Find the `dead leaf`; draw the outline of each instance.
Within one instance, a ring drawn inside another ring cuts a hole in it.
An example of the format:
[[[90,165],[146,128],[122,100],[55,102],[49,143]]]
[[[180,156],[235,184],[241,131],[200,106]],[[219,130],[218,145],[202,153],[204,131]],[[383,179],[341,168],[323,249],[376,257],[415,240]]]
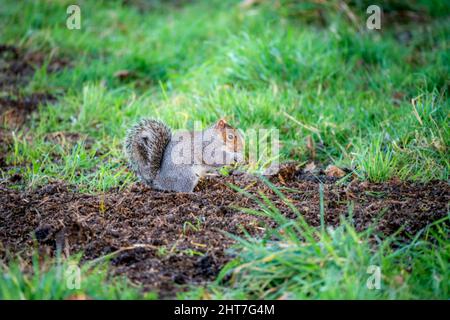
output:
[[[315,172],[317,168],[314,162],[309,162],[311,163],[308,163],[305,167],[304,171],[307,172],[311,173]]]
[[[403,101],[404,101],[406,95],[405,94],[405,93],[398,91],[397,91],[392,94],[392,98],[394,105],[398,106]]]
[[[345,172],[341,169],[338,167],[333,165],[329,165],[325,170],[326,175],[330,177],[332,177],[341,178],[345,176]]]
[[[404,283],[404,278],[400,275],[398,275],[394,277],[394,280],[396,284],[401,285]]]
[[[122,80],[128,78],[134,74],[132,71],[124,69],[125,70],[120,70],[114,73],[114,77],[118,78]]]
[[[242,8],[248,8],[258,3],[262,2],[262,0],[244,0],[238,5]]]
[[[92,300],[91,298],[87,296],[83,293],[79,293],[81,294],[75,294],[70,296],[65,299],[66,300]]]

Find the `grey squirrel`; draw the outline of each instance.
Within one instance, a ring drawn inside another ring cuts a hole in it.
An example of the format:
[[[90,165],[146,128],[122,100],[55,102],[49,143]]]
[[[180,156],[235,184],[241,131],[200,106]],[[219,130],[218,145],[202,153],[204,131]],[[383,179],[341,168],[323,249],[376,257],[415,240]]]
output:
[[[125,153],[131,168],[143,182],[154,189],[181,192],[192,192],[201,177],[212,169],[243,161],[244,147],[244,140],[239,131],[228,124],[225,120],[221,119],[211,126],[201,131],[189,131],[172,133],[169,127],[159,120],[151,119],[143,119],[128,130],[125,142]]]

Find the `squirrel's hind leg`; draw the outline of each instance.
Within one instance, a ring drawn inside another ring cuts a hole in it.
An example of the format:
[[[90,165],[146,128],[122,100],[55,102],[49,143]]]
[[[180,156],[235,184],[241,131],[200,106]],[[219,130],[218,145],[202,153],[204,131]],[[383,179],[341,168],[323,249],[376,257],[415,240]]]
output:
[[[167,191],[184,192],[192,192],[197,184],[198,180],[197,176],[188,170],[181,174],[180,171],[173,172],[169,174],[165,174],[162,172],[154,179],[152,185],[155,189]]]

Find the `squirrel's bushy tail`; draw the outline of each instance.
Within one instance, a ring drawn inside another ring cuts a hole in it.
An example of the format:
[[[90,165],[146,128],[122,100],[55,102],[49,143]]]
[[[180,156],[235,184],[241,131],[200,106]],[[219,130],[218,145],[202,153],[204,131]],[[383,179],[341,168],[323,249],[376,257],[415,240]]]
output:
[[[160,168],[165,149],[170,141],[172,136],[171,130],[162,122],[154,119],[143,119],[128,130],[125,143],[125,152],[131,167],[131,168],[144,183],[151,185]]]

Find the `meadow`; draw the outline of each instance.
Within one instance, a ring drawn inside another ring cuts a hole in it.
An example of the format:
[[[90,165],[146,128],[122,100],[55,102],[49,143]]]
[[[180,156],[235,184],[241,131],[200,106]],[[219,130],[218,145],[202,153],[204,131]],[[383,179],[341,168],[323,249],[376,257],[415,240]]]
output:
[[[280,162],[295,161],[298,173],[313,161],[318,179],[314,191],[298,188],[299,174],[287,185],[264,180],[260,189],[247,193],[245,182],[227,185],[226,192],[254,200],[257,206],[238,206],[239,215],[258,218],[260,231],[221,234],[230,247],[220,249],[220,261],[206,280],[181,281],[181,290],[169,290],[168,295],[180,298],[335,299],[449,299],[449,199],[449,129],[450,7],[446,1],[384,1],[381,30],[368,30],[366,25],[368,1],[143,1],[77,1],[81,11],[81,29],[68,30],[66,9],[73,1],[2,1],[0,12],[0,159],[1,229],[4,235],[0,244],[0,299],[62,299],[70,297],[103,299],[160,298],[157,288],[142,284],[139,277],[123,277],[118,271],[109,274],[110,260],[124,252],[120,246],[107,250],[83,254],[89,248],[68,254],[52,249],[49,258],[37,248],[34,224],[25,236],[12,229],[9,220],[23,221],[17,215],[41,214],[49,221],[59,219],[20,201],[63,191],[71,194],[56,201],[93,201],[99,216],[106,215],[114,221],[112,195],[126,199],[139,182],[127,167],[122,148],[126,129],[142,117],[159,118],[174,128],[192,128],[196,120],[206,126],[222,117],[241,129],[278,129],[281,143]],[[152,257],[200,258],[209,252],[208,247],[192,248],[187,239],[211,227],[194,218],[182,222],[173,239],[184,238],[187,245],[158,244]],[[396,219],[396,211],[422,222],[409,229],[409,220],[382,233],[374,223],[360,228],[352,213],[362,218],[368,207],[362,199],[379,200],[375,210]],[[354,181],[367,190],[353,200],[339,198],[332,227],[325,215],[332,215],[331,190],[342,190]],[[82,285],[76,289],[66,286],[64,271],[71,262],[81,266]],[[368,265],[381,267],[381,289],[372,290],[366,286]],[[315,218],[285,194],[311,195]],[[327,181],[322,170],[330,165],[343,169],[346,176]],[[167,197],[138,188],[148,197]],[[398,194],[394,201],[383,205],[383,198]],[[23,249],[13,244],[15,234]],[[149,228],[156,227],[149,221],[141,220]],[[133,256],[131,264],[142,261]],[[50,230],[43,243],[53,236]],[[163,215],[172,211],[164,206]],[[229,252],[233,258],[221,259]]]

